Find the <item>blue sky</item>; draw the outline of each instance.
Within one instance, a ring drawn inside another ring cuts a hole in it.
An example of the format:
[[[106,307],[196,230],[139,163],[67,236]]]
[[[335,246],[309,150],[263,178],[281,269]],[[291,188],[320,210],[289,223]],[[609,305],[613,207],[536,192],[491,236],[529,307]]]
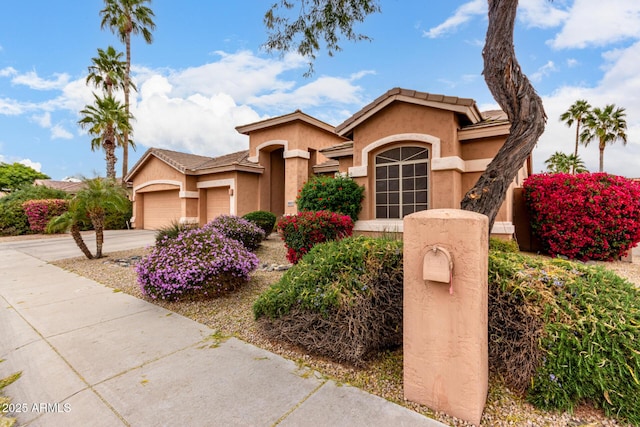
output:
[[[248,137],[237,133],[234,127],[299,109],[335,126],[390,88],[397,87],[475,99],[481,109],[493,109],[497,107],[483,80],[481,52],[487,25],[486,0],[381,0],[382,13],[371,16],[357,29],[373,38],[373,42],[341,42],[343,50],[331,58],[321,51],[315,64],[315,74],[306,79],[307,61],[294,54],[267,54],[260,48],[268,36],[261,19],[272,1],[155,0],[150,4],[156,15],[153,44],[148,45],[139,37],[132,42],[133,75],[139,91],[131,98],[137,151],[130,153],[130,168],[150,146],[214,156],[248,148]],[[124,52],[119,40],[107,30],[100,30],[101,0],[36,0],[5,2],[0,18],[0,162],[23,162],[55,178],[105,175],[104,153],[90,151],[90,137],[78,127],[79,111],[92,101],[92,88],[85,86],[86,71],[98,49],[111,45]],[[575,128],[567,128],[558,117],[578,98],[600,107],[612,103],[627,109],[628,145],[613,144],[605,150],[605,171],[633,177],[640,177],[640,2],[627,0],[520,0],[515,42],[519,62],[542,97],[548,117],[547,129],[534,151],[534,172],[544,170],[544,160],[557,150],[569,153],[573,150]],[[597,172],[598,150],[595,142],[579,151],[589,170]],[[115,171],[122,171],[119,160]]]

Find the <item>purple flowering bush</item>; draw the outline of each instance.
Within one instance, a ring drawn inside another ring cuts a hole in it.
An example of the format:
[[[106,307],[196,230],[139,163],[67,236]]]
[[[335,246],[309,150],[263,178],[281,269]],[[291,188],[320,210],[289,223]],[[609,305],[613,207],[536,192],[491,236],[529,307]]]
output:
[[[176,300],[188,297],[214,297],[226,292],[233,291],[249,280],[249,275],[258,265],[259,259],[239,242],[224,235],[213,227],[207,227],[184,231],[175,238],[168,241],[163,245],[152,248],[151,252],[140,261],[136,267],[138,282],[144,294],[154,299]]]
[[[257,248],[265,237],[265,232],[254,223],[244,218],[232,215],[220,215],[213,220],[206,224],[203,228],[208,229],[217,229],[222,235],[241,242],[248,250],[253,251]]]

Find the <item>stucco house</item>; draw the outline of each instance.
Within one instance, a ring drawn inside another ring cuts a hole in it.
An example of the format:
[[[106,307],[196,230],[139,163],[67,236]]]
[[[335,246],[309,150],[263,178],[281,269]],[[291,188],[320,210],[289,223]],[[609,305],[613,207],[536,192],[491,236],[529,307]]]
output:
[[[509,134],[510,125],[503,111],[480,112],[474,100],[394,88],[385,93],[338,126],[334,127],[300,111],[237,127],[237,131],[248,136],[249,149],[214,158],[154,148],[149,149],[134,166],[125,179],[132,184],[134,208],[133,226],[153,230],[174,221],[204,223],[221,214],[241,215],[256,210],[266,210],[278,215],[296,213],[296,195],[304,183],[315,174],[347,174],[365,187],[365,197],[356,230],[360,232],[402,232],[402,217],[416,211],[434,208],[459,208],[461,199],[482,173]],[[514,233],[513,221],[512,192],[510,188],[492,231],[496,235],[510,236]],[[530,158],[522,167],[511,187],[518,187],[531,172]]]

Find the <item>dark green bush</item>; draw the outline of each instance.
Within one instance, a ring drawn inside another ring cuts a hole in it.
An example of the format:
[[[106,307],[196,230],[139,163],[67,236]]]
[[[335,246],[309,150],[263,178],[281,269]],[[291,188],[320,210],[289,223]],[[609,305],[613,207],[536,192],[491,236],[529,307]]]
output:
[[[580,403],[591,402],[610,416],[615,416],[634,424],[640,423],[640,344],[640,291],[635,286],[603,268],[559,259],[549,259],[491,250],[489,256],[489,314],[490,366],[502,374],[512,388],[526,391],[528,400],[540,408],[570,410]]]
[[[28,186],[16,191],[15,191],[4,197],[0,198],[0,235],[19,235],[31,233],[28,218],[22,206],[23,203],[30,200],[51,199],[68,199],[69,195],[65,191],[51,189],[41,186]]]
[[[402,296],[403,292],[402,242],[385,239],[377,239],[360,236],[317,245],[296,265],[286,272],[282,279],[259,297],[253,307],[254,315],[264,330],[271,338],[284,340],[304,347],[312,352],[357,365],[379,350],[400,345],[402,341]]]
[[[220,215],[213,220],[206,224],[203,228],[208,229],[215,229],[225,236],[240,242],[250,251],[255,251],[265,237],[264,231],[252,222],[240,217],[232,215]]]
[[[105,224],[104,228],[107,230],[119,230],[128,229],[130,225],[130,220],[132,216],[132,203],[130,200],[128,203],[128,209],[125,211],[120,211],[111,206],[107,206],[105,210]]]
[[[357,221],[359,212],[360,212],[364,195],[364,187],[360,186],[351,178],[338,175],[337,177],[321,176],[317,176],[311,179],[304,184],[297,198],[297,206],[300,211],[328,211],[335,212],[350,216],[353,222]]]
[[[252,222],[262,229],[265,233],[265,240],[273,232],[275,224],[277,219],[276,215],[270,212],[266,211],[255,211],[247,213],[242,217]]]

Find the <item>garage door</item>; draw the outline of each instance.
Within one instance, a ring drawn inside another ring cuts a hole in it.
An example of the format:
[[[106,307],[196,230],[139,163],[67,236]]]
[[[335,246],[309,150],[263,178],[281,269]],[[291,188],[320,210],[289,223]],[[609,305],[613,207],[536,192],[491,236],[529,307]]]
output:
[[[225,187],[221,187],[211,188],[207,190],[207,222],[217,217],[217,216],[230,213],[230,205],[229,186]]]
[[[143,207],[144,217],[144,229],[158,229],[170,225],[173,221],[178,222],[181,216],[181,203],[178,190],[169,190],[167,191],[157,191],[144,193],[143,197],[144,209]]]

